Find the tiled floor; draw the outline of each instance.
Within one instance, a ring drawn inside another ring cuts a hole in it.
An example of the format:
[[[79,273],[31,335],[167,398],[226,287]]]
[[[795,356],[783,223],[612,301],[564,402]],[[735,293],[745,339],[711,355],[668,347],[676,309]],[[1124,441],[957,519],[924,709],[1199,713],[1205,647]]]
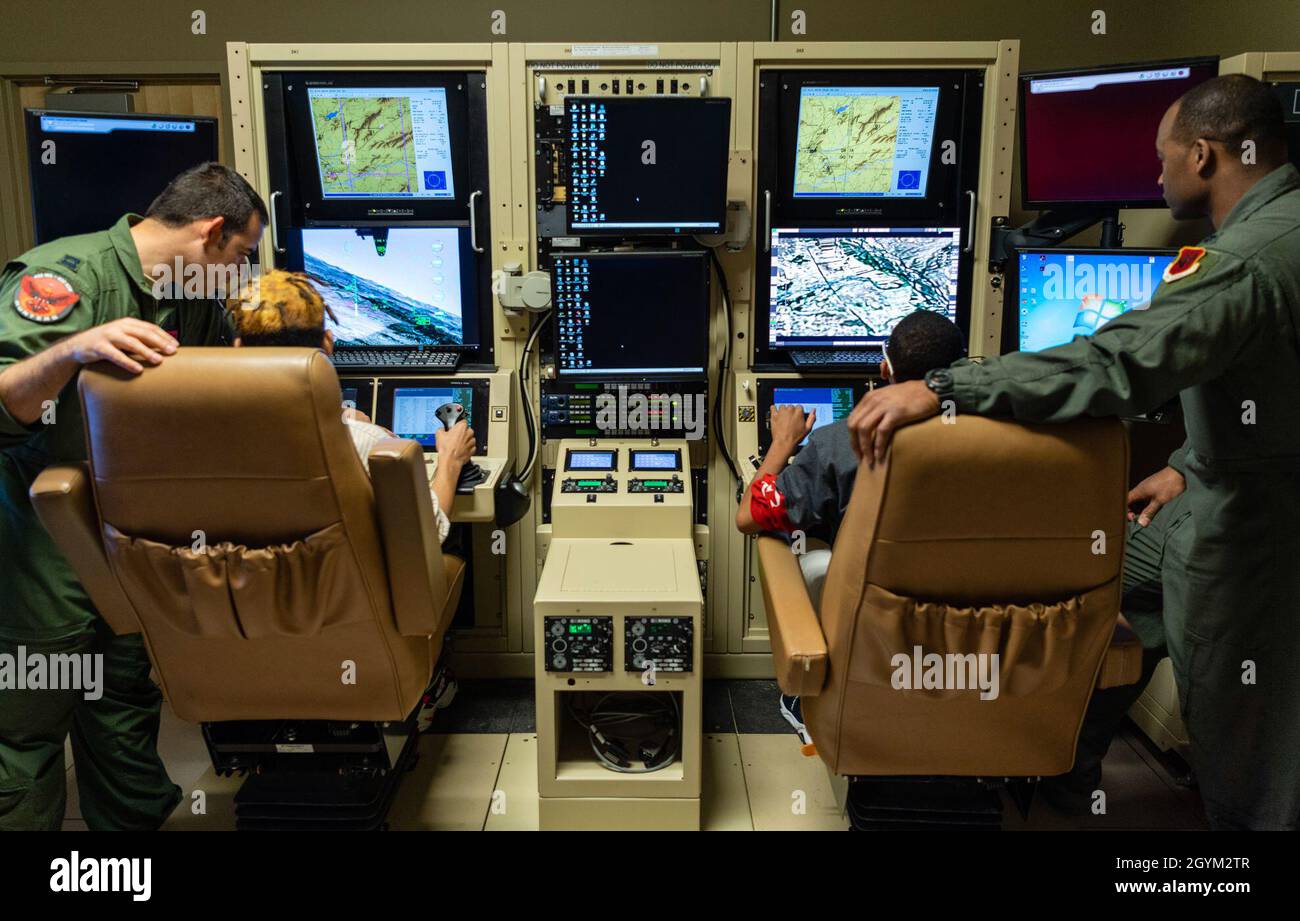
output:
[[[417,766],[403,781],[389,819],[394,830],[529,830],[537,828],[536,741],[531,681],[465,681],[451,708],[438,714],[437,733],[421,737]],[[797,739],[776,711],[777,691],[774,681],[706,681],[704,712],[702,823],[706,830],[840,830],[847,827],[821,760],[801,755]],[[1004,829],[1072,829],[1205,828],[1198,797],[1166,759],[1158,756],[1135,727],[1129,724],[1113,744],[1104,765],[1105,813],[1071,818],[1055,812],[1041,797],[1035,799],[1027,821],[1004,794]],[[188,797],[165,826],[173,830],[233,828],[233,796],[242,780],[218,777],[213,773],[197,726],[179,721],[165,709],[159,745],[173,780],[185,790]],[[71,766],[66,829],[84,829]]]

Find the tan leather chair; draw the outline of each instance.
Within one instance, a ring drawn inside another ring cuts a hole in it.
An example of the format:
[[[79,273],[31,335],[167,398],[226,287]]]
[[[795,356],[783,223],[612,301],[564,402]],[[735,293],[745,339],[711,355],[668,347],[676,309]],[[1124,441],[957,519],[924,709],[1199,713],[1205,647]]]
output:
[[[949,425],[938,418],[898,431],[884,465],[859,468],[847,514],[836,539],[819,612],[813,610],[796,557],[782,539],[759,537],[758,554],[777,677],[783,693],[801,695],[804,720],[819,754],[836,774],[855,776],[1049,776],[1069,771],[1086,705],[1094,688],[1131,683],[1140,677],[1141,644],[1119,617],[1128,452],[1125,432],[1117,420],[1083,420],[1063,425],[1033,426],[962,415]],[[904,687],[894,656],[913,658],[916,646],[926,654],[999,654],[999,694],[983,701],[978,690]]]
[[[315,349],[185,349],[135,378],[105,363],[83,370],[79,382],[89,454],[89,464],[49,467],[32,484],[34,507],[115,633],[142,632],[163,689],[178,716],[196,722],[281,719],[393,721],[409,716],[426,687],[460,594],[465,563],[440,551],[420,445],[412,440],[386,439],[369,454],[369,478],[341,419],[341,389],[328,357]],[[355,682],[343,681],[349,662]]]

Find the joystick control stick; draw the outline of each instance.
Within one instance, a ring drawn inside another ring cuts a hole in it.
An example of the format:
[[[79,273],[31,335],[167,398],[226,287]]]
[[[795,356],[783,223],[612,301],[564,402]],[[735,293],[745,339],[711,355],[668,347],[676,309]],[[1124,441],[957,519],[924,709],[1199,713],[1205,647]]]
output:
[[[475,486],[487,478],[486,471],[471,460],[462,467],[456,487],[458,493],[470,493]],[[467,416],[464,406],[458,403],[447,403],[440,406],[435,412],[435,416],[444,425],[444,431],[448,431]]]

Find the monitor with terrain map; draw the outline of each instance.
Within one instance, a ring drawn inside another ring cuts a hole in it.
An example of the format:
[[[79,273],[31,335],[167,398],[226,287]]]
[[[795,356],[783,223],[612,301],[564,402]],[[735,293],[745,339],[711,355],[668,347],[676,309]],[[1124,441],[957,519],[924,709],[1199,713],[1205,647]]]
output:
[[[277,205],[280,223],[295,226],[389,226],[407,223],[478,223],[483,234],[488,232],[485,92],[482,78],[461,72],[324,71],[268,75],[265,105],[283,108],[284,133],[268,138],[271,175],[285,196]]]
[[[445,87],[354,87],[314,86],[306,89],[313,125],[312,137],[323,198],[433,198],[450,199],[455,198],[447,92]]]
[[[792,196],[796,198],[925,198],[940,94],[939,86],[835,86],[807,85],[800,88]]]
[[[960,233],[957,228],[918,228],[772,229],[769,293],[769,346],[783,348],[798,346],[864,346],[884,343],[899,320],[916,310],[936,310],[956,322]]]

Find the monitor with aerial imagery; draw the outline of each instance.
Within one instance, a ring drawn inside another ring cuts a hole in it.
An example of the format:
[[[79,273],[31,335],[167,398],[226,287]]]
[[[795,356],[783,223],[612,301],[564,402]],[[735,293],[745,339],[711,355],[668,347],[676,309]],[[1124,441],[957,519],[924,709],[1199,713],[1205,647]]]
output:
[[[486,189],[485,156],[476,147],[485,147],[485,112],[481,110],[481,79],[470,80],[465,73],[433,72],[337,72],[274,73],[267,84],[284,87],[278,98],[271,90],[268,105],[284,105],[285,142],[293,165],[289,185],[295,221],[311,226],[372,220],[403,221],[468,221],[472,193]],[[269,138],[273,149],[278,138]]]
[[[793,198],[925,198],[940,90],[938,86],[802,86],[800,92],[792,190]]]
[[[314,227],[301,230],[302,267],[332,310],[335,320],[328,323],[338,347],[453,347],[478,344],[475,280],[464,229],[451,227],[329,228]]]
[[[799,229],[774,228],[771,233],[771,263],[768,290],[768,345],[779,348],[818,346],[854,347],[877,345],[886,341],[896,324],[915,310],[936,310],[956,322],[960,233],[957,228],[833,228]]]

